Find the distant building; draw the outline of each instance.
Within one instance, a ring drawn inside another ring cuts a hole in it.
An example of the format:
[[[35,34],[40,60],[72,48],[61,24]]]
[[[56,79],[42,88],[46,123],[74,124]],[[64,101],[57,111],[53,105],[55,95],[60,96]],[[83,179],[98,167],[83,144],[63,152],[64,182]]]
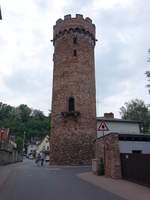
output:
[[[104,117],[98,117],[97,120],[97,137],[99,137],[103,136],[103,131],[105,136],[107,134],[108,134],[112,132],[116,133],[129,134],[140,134],[140,122],[138,121],[129,120],[117,119],[119,118],[114,118],[114,114],[112,113],[106,113],[105,112]],[[105,125],[104,126],[104,127],[101,126]]]
[[[114,113],[105,113],[104,116],[97,119],[97,138],[95,144],[95,158],[97,159],[93,159],[92,168],[94,173],[98,172],[99,163],[103,163],[105,168],[105,176],[113,178],[123,178],[133,180],[139,182],[139,183],[150,184],[150,175],[149,171],[150,161],[150,134],[142,134],[140,131],[140,121],[125,120],[119,119],[114,118]]]
[[[38,148],[38,144],[35,143],[37,142],[33,143],[32,143],[27,146],[27,156],[29,157],[31,154],[34,158],[35,157],[37,148]]]
[[[9,128],[0,128],[0,165],[3,165],[16,162],[21,161],[22,161],[22,157],[21,153],[19,153],[17,149],[17,145],[15,141],[15,136],[9,134],[10,132],[9,133]]]
[[[0,128],[0,149],[3,149],[11,151],[11,150],[16,149],[17,149],[17,146],[15,142],[15,137],[10,135],[9,134],[9,128]]]
[[[9,128],[0,128],[0,141],[6,141],[8,138],[9,132]]]

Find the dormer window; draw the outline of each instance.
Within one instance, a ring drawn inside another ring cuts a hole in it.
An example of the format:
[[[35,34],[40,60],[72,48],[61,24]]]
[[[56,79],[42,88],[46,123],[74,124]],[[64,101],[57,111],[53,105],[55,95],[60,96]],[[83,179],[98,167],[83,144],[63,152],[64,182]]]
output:
[[[74,112],[75,110],[75,102],[74,97],[69,97],[68,105],[69,111],[70,112]]]

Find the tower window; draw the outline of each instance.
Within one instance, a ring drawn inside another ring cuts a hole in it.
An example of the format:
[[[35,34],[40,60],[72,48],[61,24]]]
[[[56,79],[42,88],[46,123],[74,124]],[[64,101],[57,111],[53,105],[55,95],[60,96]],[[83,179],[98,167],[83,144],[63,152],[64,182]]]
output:
[[[74,50],[74,55],[76,58],[77,54],[77,50]]]
[[[75,102],[74,97],[69,97],[69,112],[74,112],[75,108],[75,104],[74,106]]]
[[[77,44],[77,37],[74,37],[73,39],[73,43],[76,44]]]

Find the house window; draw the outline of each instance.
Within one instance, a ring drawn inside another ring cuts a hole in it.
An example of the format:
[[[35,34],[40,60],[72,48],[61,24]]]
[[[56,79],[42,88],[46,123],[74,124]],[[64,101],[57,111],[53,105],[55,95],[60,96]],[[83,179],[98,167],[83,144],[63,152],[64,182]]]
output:
[[[77,54],[77,50],[74,50],[74,55],[76,58]]]
[[[69,97],[69,112],[74,112],[75,108],[74,101],[74,97]]]
[[[132,150],[132,153],[135,154],[141,154],[143,152],[140,150]]]

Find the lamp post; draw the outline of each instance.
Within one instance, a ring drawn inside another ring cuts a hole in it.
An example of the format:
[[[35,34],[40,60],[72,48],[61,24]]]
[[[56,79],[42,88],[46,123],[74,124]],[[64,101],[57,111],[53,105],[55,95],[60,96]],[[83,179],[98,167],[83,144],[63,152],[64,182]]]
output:
[[[25,142],[25,138],[26,132],[24,130],[24,134],[23,143],[23,149],[22,150],[24,156],[24,150]]]

